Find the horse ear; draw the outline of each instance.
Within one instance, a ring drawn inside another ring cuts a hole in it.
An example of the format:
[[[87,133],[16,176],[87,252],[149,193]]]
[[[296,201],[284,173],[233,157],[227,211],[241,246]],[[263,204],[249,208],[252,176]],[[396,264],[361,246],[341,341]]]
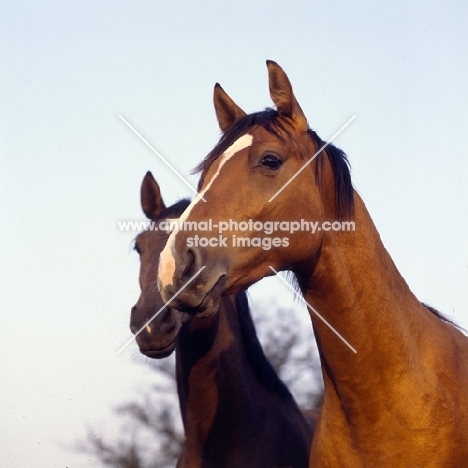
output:
[[[247,114],[238,106],[234,102],[218,83],[216,83],[213,97],[216,115],[221,130],[224,132],[236,121]]]
[[[286,74],[280,66],[274,61],[268,60],[267,64],[269,76],[269,83],[270,95],[280,115],[281,115],[291,118],[298,127],[299,130],[306,131],[308,130],[307,120],[293,93],[291,84]]]
[[[161,195],[159,186],[150,171],[148,171],[145,176],[142,183],[141,190],[141,203],[143,211],[148,219],[154,219],[166,208]]]

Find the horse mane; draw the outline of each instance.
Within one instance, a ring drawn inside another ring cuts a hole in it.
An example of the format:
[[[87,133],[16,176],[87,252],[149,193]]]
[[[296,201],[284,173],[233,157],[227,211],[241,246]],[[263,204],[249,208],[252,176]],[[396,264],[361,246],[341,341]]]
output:
[[[327,155],[331,165],[335,181],[335,197],[336,203],[335,210],[335,214],[338,220],[347,220],[354,217],[354,192],[351,180],[350,167],[349,161],[345,152],[332,144],[328,144],[325,149],[318,157],[318,163],[316,167],[316,175],[320,185],[323,168],[324,158],[319,156],[325,152]],[[308,133],[319,150],[327,144],[318,135],[315,131],[309,128]]]
[[[260,380],[264,384],[265,388],[277,394],[284,399],[291,399],[292,396],[285,384],[279,377],[271,364],[266,357],[259,341],[251,315],[248,303],[246,292],[240,292],[235,295],[235,301],[238,312],[239,321],[242,339],[246,354],[252,367]]]
[[[294,138],[279,118],[277,109],[267,108],[263,111],[246,115],[235,121],[227,131],[222,134],[218,143],[213,149],[194,169],[192,173],[202,173],[198,187],[200,191],[204,181],[203,175],[212,163],[239,138],[255,126],[260,126],[284,142],[282,134],[287,134],[292,142]],[[332,144],[328,144],[325,150],[316,157],[318,162],[316,175],[320,184],[324,154],[328,157],[331,164],[335,180],[336,215],[338,220],[343,220],[354,214],[354,204],[353,189],[351,181],[350,166],[347,156],[343,151]],[[317,150],[321,149],[326,143],[318,136],[316,132],[309,128],[308,133]],[[305,155],[309,158],[314,155]]]
[[[160,214],[151,221],[157,221],[164,218],[172,217],[176,216],[180,217],[190,204],[191,202],[189,198],[185,198],[180,200],[174,204],[170,206],[165,208]]]
[[[440,320],[450,324],[451,325],[460,330],[467,331],[457,323],[450,319],[441,312],[433,307],[423,302],[421,304],[431,313],[436,316]]]

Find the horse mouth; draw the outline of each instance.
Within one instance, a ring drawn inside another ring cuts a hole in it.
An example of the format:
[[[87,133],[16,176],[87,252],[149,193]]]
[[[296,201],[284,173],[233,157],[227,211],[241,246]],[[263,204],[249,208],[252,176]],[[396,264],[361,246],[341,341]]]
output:
[[[183,311],[193,318],[202,318],[209,317],[218,310],[220,298],[224,290],[226,279],[226,275],[221,275],[208,292],[202,298],[198,305],[194,306],[179,306],[179,310]]]
[[[160,359],[170,356],[174,350],[176,342],[176,337],[175,339],[165,346],[145,347],[144,348],[140,346],[140,352],[147,357],[154,359]]]

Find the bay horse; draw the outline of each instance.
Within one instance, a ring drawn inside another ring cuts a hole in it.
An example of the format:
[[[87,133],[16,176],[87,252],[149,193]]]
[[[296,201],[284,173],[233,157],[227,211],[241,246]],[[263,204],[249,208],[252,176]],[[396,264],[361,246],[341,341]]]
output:
[[[167,301],[198,271],[205,267],[172,302],[171,306],[207,317],[215,313],[221,296],[243,290],[262,278],[283,270],[292,271],[309,309],[321,360],[325,391],[323,407],[313,440],[310,467],[388,468],[407,467],[459,468],[468,466],[468,339],[455,327],[421,304],[400,274],[382,242],[364,203],[352,185],[347,157],[343,151],[331,144],[327,144],[310,128],[286,74],[278,64],[268,60],[269,89],[275,108],[247,115],[217,83],[214,90],[214,104],[222,135],[219,142],[198,167],[201,172],[199,195],[184,212],[183,219],[186,223],[210,222],[212,226],[230,227],[229,236],[223,231],[223,244],[193,244],[194,233],[207,236],[205,231],[191,232],[181,229],[172,233],[161,256],[159,279],[162,297]],[[267,233],[248,226],[266,226],[268,222],[291,223],[314,221],[324,229],[287,231],[286,243],[281,230],[274,245],[268,248]],[[344,221],[353,221],[355,229],[350,231],[329,229]],[[239,246],[239,236],[250,242]],[[339,339],[336,332],[351,345],[352,349]]]
[[[319,410],[309,410],[304,416],[288,390],[266,358],[257,337],[245,292],[223,297],[220,302],[218,314],[204,319],[194,318],[173,308],[166,307],[153,321],[152,316],[165,305],[155,283],[159,258],[169,236],[163,229],[158,231],[149,229],[136,236],[135,247],[141,258],[140,283],[142,291],[136,306],[132,308],[130,327],[143,354],[151,358],[164,358],[176,350],[176,374],[178,393],[186,440],[177,465],[178,468],[307,468],[313,432]],[[157,183],[149,171],[142,182],[141,199],[143,211],[156,227],[181,215],[190,202],[184,199],[170,207],[165,206]]]

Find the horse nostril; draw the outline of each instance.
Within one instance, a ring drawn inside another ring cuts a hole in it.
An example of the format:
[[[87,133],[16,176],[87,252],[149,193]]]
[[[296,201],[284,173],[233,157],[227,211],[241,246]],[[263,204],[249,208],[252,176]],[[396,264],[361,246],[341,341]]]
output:
[[[175,315],[172,309],[170,308],[166,308],[166,309],[161,317],[160,324],[160,330],[164,333],[170,333],[176,328],[177,322]]]
[[[184,270],[182,274],[182,280],[185,281],[190,278],[192,269],[193,269],[194,258],[193,253],[189,249],[187,252],[187,261]]]
[[[135,334],[138,332],[139,328],[137,323],[138,321],[137,314],[138,310],[137,306],[133,306],[131,309],[130,325],[130,329],[133,334]]]
[[[182,275],[182,279],[184,282],[187,281],[193,277],[201,267],[201,258],[200,254],[197,250],[193,248],[189,248],[186,253],[186,258],[187,260],[185,268]]]

